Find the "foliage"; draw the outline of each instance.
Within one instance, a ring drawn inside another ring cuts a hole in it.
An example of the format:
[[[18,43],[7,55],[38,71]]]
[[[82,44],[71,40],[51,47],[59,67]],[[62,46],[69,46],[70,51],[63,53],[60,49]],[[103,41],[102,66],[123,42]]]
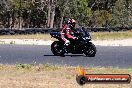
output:
[[[126,2],[123,0],[118,0],[115,4],[115,6],[113,10],[113,24],[111,25],[116,26],[121,26],[119,27],[123,26],[122,27],[128,26],[128,20],[129,18],[128,17],[129,15],[127,7],[125,5]]]
[[[99,11],[96,11],[96,25],[99,26],[108,27],[109,22],[112,20],[112,14],[109,12],[105,10],[100,10],[102,11],[97,10]]]
[[[96,11],[97,10],[107,10],[107,11],[112,9],[112,6],[114,6],[117,0],[89,0],[88,4],[88,8],[89,6],[92,10]]]
[[[6,1],[2,1],[0,4],[0,28],[20,28],[20,24],[24,29],[24,27],[28,28],[30,27],[34,28],[36,27],[38,28],[47,27],[47,24],[48,20],[53,20],[54,27],[59,27],[63,17],[65,16],[69,16],[70,18],[74,18],[80,26],[95,27],[93,26],[100,27],[121,27],[128,26],[132,25],[132,1],[130,0],[8,0]],[[53,19],[48,19],[49,16],[54,16]],[[48,13],[50,9],[49,10],[49,5],[51,8],[51,10],[49,14]],[[55,16],[53,12],[53,11],[55,8]],[[48,15],[51,14],[53,15]],[[21,21],[20,19],[21,17]]]
[[[79,21],[79,25],[80,24],[84,23],[85,24],[83,21],[86,20],[86,18],[89,18],[90,17],[92,13],[91,14],[91,9],[87,7],[87,0],[67,0],[67,2],[63,2],[58,5],[61,7],[59,7],[62,14],[65,15],[69,16],[70,18],[74,18],[74,19]],[[65,0],[60,0],[63,1]],[[87,21],[88,20],[90,19],[87,19]]]
[[[17,69],[30,69],[35,65],[33,64],[25,64],[17,63],[16,66]]]

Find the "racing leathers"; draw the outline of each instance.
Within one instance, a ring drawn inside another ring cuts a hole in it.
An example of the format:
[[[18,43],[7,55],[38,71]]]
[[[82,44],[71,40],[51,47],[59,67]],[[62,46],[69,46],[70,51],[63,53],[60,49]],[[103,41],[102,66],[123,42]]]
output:
[[[63,48],[63,52],[66,52],[67,54],[67,48],[66,50],[67,47],[70,43],[69,39],[76,39],[76,37],[72,36],[72,30],[68,24],[65,24],[61,31],[61,39],[65,42]]]

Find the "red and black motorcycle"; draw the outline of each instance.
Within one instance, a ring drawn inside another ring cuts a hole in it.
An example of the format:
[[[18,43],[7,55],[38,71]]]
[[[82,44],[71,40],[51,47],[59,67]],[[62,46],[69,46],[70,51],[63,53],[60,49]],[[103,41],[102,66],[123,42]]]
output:
[[[67,51],[68,53],[77,54],[84,54],[89,57],[94,57],[96,53],[96,49],[95,45],[91,42],[91,37],[89,33],[86,29],[83,28],[79,29],[76,31],[78,32],[74,32],[75,37],[79,38],[76,40],[70,40],[70,44],[71,45],[67,46]],[[54,41],[51,45],[51,50],[53,54],[57,56],[61,56],[65,54],[63,51],[63,47],[64,43],[62,39],[61,38],[60,32],[54,31],[55,32],[51,32],[50,35],[55,38],[59,40],[60,41]]]

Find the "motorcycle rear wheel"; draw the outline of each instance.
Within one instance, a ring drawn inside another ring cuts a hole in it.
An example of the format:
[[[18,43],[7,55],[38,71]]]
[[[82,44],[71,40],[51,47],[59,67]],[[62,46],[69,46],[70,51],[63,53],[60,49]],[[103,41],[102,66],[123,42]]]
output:
[[[63,44],[62,43],[58,41],[54,41],[51,45],[51,50],[54,55],[59,56],[63,56],[64,54],[62,47]]]

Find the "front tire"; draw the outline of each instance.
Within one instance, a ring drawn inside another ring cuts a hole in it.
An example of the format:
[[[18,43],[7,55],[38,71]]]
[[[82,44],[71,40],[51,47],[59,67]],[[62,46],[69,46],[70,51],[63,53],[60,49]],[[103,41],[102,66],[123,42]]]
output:
[[[88,43],[85,47],[84,54],[89,57],[95,57],[96,51],[97,51],[95,45],[91,43],[89,45]]]
[[[51,50],[54,55],[59,56],[63,56],[64,55],[62,47],[63,43],[62,43],[58,41],[54,41],[51,45]]]

